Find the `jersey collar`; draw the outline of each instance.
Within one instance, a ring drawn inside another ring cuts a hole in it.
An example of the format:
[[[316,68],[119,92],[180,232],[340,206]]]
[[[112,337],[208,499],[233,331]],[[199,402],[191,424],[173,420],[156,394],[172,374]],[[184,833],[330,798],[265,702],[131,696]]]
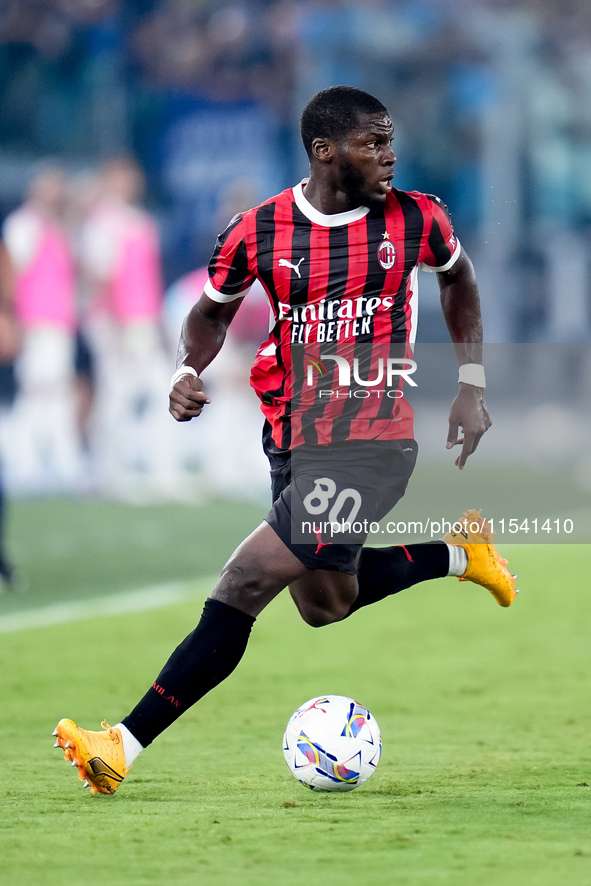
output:
[[[292,189],[293,191],[295,202],[299,209],[309,220],[318,225],[326,227],[342,226],[359,220],[365,217],[369,212],[369,207],[361,206],[352,210],[334,214],[325,214],[316,209],[304,196],[304,187],[309,180],[306,178]]]

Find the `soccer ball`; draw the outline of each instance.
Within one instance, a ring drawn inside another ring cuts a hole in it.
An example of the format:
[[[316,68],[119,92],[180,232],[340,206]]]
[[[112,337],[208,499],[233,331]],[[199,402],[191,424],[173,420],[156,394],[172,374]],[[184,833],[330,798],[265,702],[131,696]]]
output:
[[[377,722],[367,709],[352,699],[344,696],[330,695],[313,698],[297,709],[288,722],[283,739],[283,751],[287,765],[294,777],[305,786],[318,791],[350,791],[366,782],[376,769],[381,756],[381,736]]]

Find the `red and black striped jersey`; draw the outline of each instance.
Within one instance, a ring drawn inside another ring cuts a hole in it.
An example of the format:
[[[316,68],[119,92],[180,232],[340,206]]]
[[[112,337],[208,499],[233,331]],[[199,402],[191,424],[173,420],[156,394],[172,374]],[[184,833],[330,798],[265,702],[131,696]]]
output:
[[[262,410],[271,424],[274,442],[283,450],[305,443],[325,444],[348,439],[401,439],[413,437],[412,410],[400,391],[395,397],[379,396],[362,380],[363,397],[346,392],[337,373],[340,358],[375,369],[380,359],[408,357],[416,332],[418,267],[441,272],[451,268],[461,253],[445,205],[435,196],[393,189],[379,208],[362,207],[334,215],[323,215],[306,200],[304,182],[235,217],[217,240],[204,292],[218,303],[244,297],[256,277],[261,281],[272,309],[270,338],[260,346],[252,368],[251,383],[260,398]]]

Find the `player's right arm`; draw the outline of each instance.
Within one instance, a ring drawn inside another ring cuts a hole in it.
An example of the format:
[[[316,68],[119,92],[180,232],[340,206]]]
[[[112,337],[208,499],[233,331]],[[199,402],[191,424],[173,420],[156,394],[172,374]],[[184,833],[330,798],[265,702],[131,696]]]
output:
[[[210,400],[204,392],[200,374],[211,362],[219,352],[225,339],[227,330],[241,303],[252,285],[254,274],[249,265],[246,246],[246,227],[243,217],[239,212],[232,220],[223,233],[219,235],[208,269],[209,275],[203,293],[186,318],[182,328],[177,359],[177,370],[174,376],[171,390],[169,411],[177,421],[188,421],[200,414],[203,408]]]
[[[209,397],[203,392],[203,383],[200,377],[201,372],[208,366],[219,352],[225,339],[227,330],[241,303],[242,297],[226,303],[215,302],[204,292],[191,310],[183,323],[177,358],[177,370],[169,397],[169,411],[178,422],[188,421],[200,414],[205,404],[211,402]],[[186,367],[186,373],[181,372]]]

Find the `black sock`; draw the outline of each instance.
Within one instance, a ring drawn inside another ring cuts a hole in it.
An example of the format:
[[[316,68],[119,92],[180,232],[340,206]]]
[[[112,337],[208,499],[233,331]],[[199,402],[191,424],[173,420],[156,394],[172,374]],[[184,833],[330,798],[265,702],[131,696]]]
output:
[[[359,593],[348,614],[349,615],[364,606],[374,603],[422,581],[447,576],[449,568],[449,551],[444,541],[383,548],[362,547],[358,570]]]
[[[190,707],[232,673],[244,654],[255,618],[231,606],[217,600],[207,599],[199,624],[174,651],[150,689],[133,710],[122,722],[144,747],[148,745]]]

